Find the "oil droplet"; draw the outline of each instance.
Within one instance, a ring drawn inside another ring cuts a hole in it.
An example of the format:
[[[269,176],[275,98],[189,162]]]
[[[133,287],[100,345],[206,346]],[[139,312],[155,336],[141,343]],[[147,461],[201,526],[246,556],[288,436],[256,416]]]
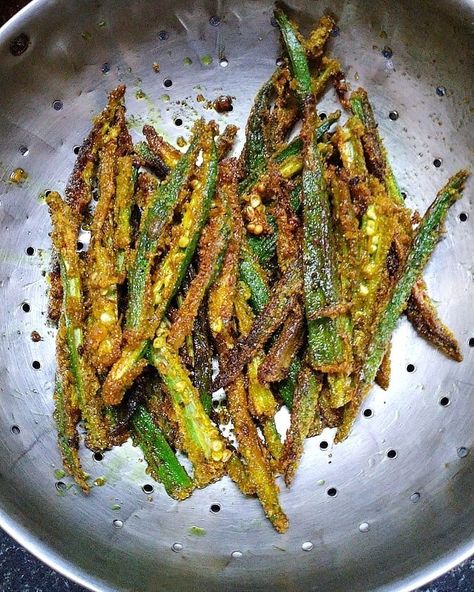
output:
[[[192,63],[192,59],[189,57],[185,57],[183,60],[183,64],[186,65],[191,65]],[[211,60],[212,62],[212,59]]]
[[[205,55],[201,57],[201,62],[204,66],[208,66],[212,64],[213,62],[213,57],[208,54]]]
[[[164,102],[169,102],[170,100],[170,96],[168,94],[164,94],[161,96],[161,100]]]
[[[99,477],[95,479],[93,483],[94,483],[94,485],[99,487],[104,486],[106,482],[106,478],[104,477]]]
[[[67,475],[63,469],[56,469],[54,472],[54,476],[58,481]]]
[[[19,167],[18,166],[11,174],[9,179],[11,183],[20,184],[22,183],[27,179],[28,175],[25,171],[25,170]]]

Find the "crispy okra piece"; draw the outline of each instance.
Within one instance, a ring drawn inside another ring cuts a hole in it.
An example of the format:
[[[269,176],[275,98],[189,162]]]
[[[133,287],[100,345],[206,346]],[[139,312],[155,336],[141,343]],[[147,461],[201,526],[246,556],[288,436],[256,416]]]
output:
[[[193,491],[193,482],[184,468],[179,462],[174,452],[161,431],[154,421],[152,416],[143,405],[140,405],[131,418],[132,430],[132,437],[135,445],[140,447],[148,466],[147,470],[153,478],[162,483],[168,495],[179,500],[186,499]]]
[[[68,396],[64,392],[60,378],[57,376],[55,382],[54,396],[55,408],[53,415],[56,425],[58,433],[58,444],[62,459],[64,470],[72,477],[85,494],[90,492],[90,486],[87,481],[87,475],[83,470],[79,456],[78,447],[79,440],[76,428],[77,422],[77,416],[71,408],[71,402]]]
[[[380,136],[371,105],[365,90],[359,87],[350,97],[352,111],[364,124],[365,132],[362,139],[369,168],[386,186],[387,194],[398,207],[398,222],[393,247],[396,253],[398,267],[403,266],[413,235],[410,212],[405,206],[403,197],[388,159],[387,153]],[[458,342],[448,327],[444,325],[437,315],[436,307],[429,296],[425,285],[420,277],[411,295],[407,309],[407,316],[418,334],[453,359],[460,361],[460,350]]]
[[[449,180],[447,184],[441,189],[436,198],[425,214],[418,228],[404,267],[391,293],[387,295],[384,306],[377,320],[367,349],[365,358],[359,374],[356,394],[350,403],[345,407],[343,422],[337,434],[337,442],[346,438],[355,419],[361,403],[373,384],[376,374],[384,356],[392,334],[399,317],[405,309],[412,289],[422,272],[440,237],[443,224],[449,209],[461,196],[464,185],[469,175],[467,171],[461,170]]]
[[[82,467],[79,455],[79,437],[77,431],[77,424],[80,418],[80,411],[75,401],[74,385],[69,362],[66,339],[66,329],[64,318],[61,319],[56,340],[56,356],[58,367],[58,371],[55,378],[54,401],[55,406],[53,414],[58,434],[58,443],[64,468],[68,474],[72,476],[81,489],[87,494],[91,488],[87,482],[87,476]]]
[[[423,337],[434,346],[447,356],[457,362],[461,362],[463,358],[458,342],[453,334],[442,322],[439,318],[433,303],[428,295],[425,283],[421,277],[415,284],[413,288],[407,305],[406,312],[407,317],[419,335]]]
[[[368,172],[361,138],[364,132],[364,128],[360,121],[357,117],[352,117],[342,126],[338,127],[333,137],[333,141],[338,149],[348,181],[353,201],[358,216],[365,211],[371,200],[370,189],[368,185]]]
[[[248,403],[252,416],[260,418],[267,417],[272,418],[277,410],[277,403],[271,390],[263,383],[258,379],[258,369],[263,359],[263,355],[261,351],[256,351],[254,356],[249,362],[247,368],[248,390]],[[255,320],[255,316],[248,302],[250,292],[247,286],[241,282],[238,287],[234,300],[235,315],[238,321],[239,331],[242,337],[247,336],[251,329]]]
[[[116,190],[114,204],[114,246],[116,258],[116,268],[118,275],[118,283],[123,284],[126,278],[126,274],[130,261],[130,250],[132,239],[132,232],[131,215],[135,190],[135,184],[137,176],[137,170],[134,165],[132,156],[127,155],[118,157],[117,162]]]
[[[302,365],[302,360],[298,357],[294,357],[290,364],[288,371],[287,377],[283,380],[279,386],[278,392],[280,397],[288,409],[291,411],[292,406],[293,402],[294,394],[296,387],[298,374]]]
[[[300,265],[296,261],[272,288],[271,296],[261,314],[257,317],[248,334],[238,342],[230,354],[226,364],[214,382],[213,387],[216,390],[228,384],[241,372],[243,368],[265,344],[272,335],[284,321],[288,313],[293,307],[296,295],[302,286],[302,274]]]
[[[301,302],[297,299],[294,309],[290,311],[284,323],[280,333],[270,348],[258,370],[258,376],[260,381],[264,383],[281,381],[287,377],[292,362],[302,345],[305,334],[305,327],[304,310]]]
[[[85,209],[92,199],[93,183],[97,165],[98,153],[108,140],[117,135],[117,126],[114,126],[114,121],[119,109],[124,112],[123,101],[125,93],[125,85],[120,85],[109,94],[107,106],[95,119],[92,129],[81,147],[72,173],[68,181],[65,192],[65,199],[77,215],[82,216]]]
[[[277,9],[275,13],[289,57],[299,96],[303,106],[303,124],[301,134],[303,142],[303,170],[302,175],[303,197],[303,257],[304,295],[306,314],[308,321],[309,360],[315,369],[330,372],[345,371],[347,367],[347,348],[341,334],[344,326],[334,317],[340,304],[339,283],[332,230],[329,198],[324,176],[323,161],[318,148],[316,130],[317,119],[311,78],[305,52],[294,29],[284,13]]]
[[[279,491],[272,474],[271,467],[267,454],[259,437],[256,427],[248,410],[247,403],[247,396],[243,379],[240,375],[236,380],[227,387],[226,391],[229,411],[233,422],[235,434],[239,448],[239,453],[245,461],[249,479],[254,488],[267,517],[278,532],[285,532],[288,527],[288,520],[281,507],[278,496]]]
[[[187,152],[179,161],[166,181],[159,186],[151,199],[141,224],[136,242],[134,258],[128,274],[128,285],[129,297],[126,315],[126,324],[127,334],[133,334],[129,341],[142,339],[143,327],[150,312],[151,267],[155,257],[158,244],[164,230],[170,223],[181,193],[186,191],[190,175],[193,169],[199,146],[199,137],[202,132],[202,122],[199,122],[194,130],[193,139]]]
[[[174,169],[183,156],[181,152],[163,139],[156,131],[153,126],[145,125],[143,131],[150,149],[165,165],[170,170]]]
[[[266,514],[280,533],[288,528],[288,521],[279,504],[277,487],[272,474],[268,454],[259,438],[257,430],[248,408],[248,399],[243,377],[239,376],[226,390],[228,406],[239,448],[238,452],[245,462],[250,490],[256,493]],[[232,329],[232,320],[237,289],[237,276],[241,243],[243,239],[243,228],[241,223],[236,191],[234,191],[234,198],[231,202],[234,212],[233,223],[234,227],[222,269],[220,274],[210,291],[208,309],[211,331],[215,341],[220,363],[224,362],[234,345]],[[249,489],[247,481],[238,479],[239,475],[230,474],[245,494]]]
[[[332,16],[328,15],[323,15],[319,20],[318,24],[311,32],[307,39],[303,40],[303,44],[307,57],[312,60],[318,60],[322,55],[326,44],[336,24]]]
[[[92,450],[102,450],[108,447],[108,426],[103,414],[103,406],[99,394],[99,382],[93,368],[81,353],[84,346],[84,306],[82,290],[81,263],[76,249],[79,226],[78,218],[70,206],[63,200],[57,192],[52,192],[47,197],[53,229],[51,235],[52,240],[59,262],[64,295],[63,304],[63,311],[65,330],[65,339],[67,347],[67,363],[71,378],[73,396],[72,405],[79,408],[88,431],[86,443]]]
[[[140,158],[143,164],[161,179],[165,179],[171,170],[163,161],[150,147],[146,142],[138,142],[134,148],[135,152]]]
[[[85,285],[90,308],[87,320],[85,344],[87,355],[98,372],[103,373],[115,362],[120,354],[122,335],[121,325],[119,319],[117,285],[119,280],[117,266],[117,255],[114,243],[113,203],[116,188],[115,177],[117,158],[117,140],[110,140],[99,153],[98,186],[99,197],[91,227],[91,238],[89,248],[86,254],[86,264]]]
[[[167,343],[167,331],[161,328],[149,352],[150,360],[158,371],[172,402],[181,435],[183,448],[193,465],[194,469],[194,480],[197,486],[201,487],[220,478],[224,474],[226,462],[230,459],[232,453],[227,447],[216,426],[212,423],[203,406],[198,391],[193,385],[177,353],[172,350]]]
[[[209,324],[206,312],[205,303],[203,303],[200,308],[196,317],[192,334],[193,356],[193,384],[198,389],[203,406],[207,414],[210,415],[212,411],[212,367],[213,351],[210,339],[210,333]]]
[[[201,236],[198,247],[198,267],[197,274],[192,280],[174,319],[169,334],[169,345],[177,350],[183,346],[186,337],[191,334],[194,321],[202,301],[211,283],[217,275],[225,254],[230,233],[230,220],[232,212],[228,203],[227,193],[228,189],[225,181],[229,176],[225,166],[223,166],[219,175],[215,207],[211,209],[209,221]]]
[[[271,149],[269,139],[266,130],[266,123],[268,120],[274,92],[274,75],[262,87],[257,94],[247,122],[245,144],[241,156],[241,164],[243,172],[245,186],[255,180],[264,168],[271,154]]]
[[[189,200],[183,206],[183,214],[180,224],[173,228],[170,247],[158,268],[148,296],[151,300],[151,311],[150,318],[141,323],[139,335],[140,341],[130,341],[122,350],[122,354],[110,371],[103,386],[103,398],[108,404],[115,405],[120,403],[126,390],[145,367],[146,362],[143,358],[147,348],[148,340],[152,339],[172,299],[178,290],[194,253],[200,236],[208,216],[215,189],[217,177],[217,153],[213,137],[214,129],[210,124],[201,137],[203,149],[203,162],[198,171],[194,188]],[[178,164],[169,177],[170,182],[180,164]]]
[[[289,429],[285,441],[283,454],[281,462],[283,467],[284,479],[287,486],[289,486],[293,480],[297,467],[303,453],[304,442],[312,426],[318,405],[318,400],[322,385],[322,379],[307,363],[303,363],[298,375],[297,385],[291,411],[291,420]]]

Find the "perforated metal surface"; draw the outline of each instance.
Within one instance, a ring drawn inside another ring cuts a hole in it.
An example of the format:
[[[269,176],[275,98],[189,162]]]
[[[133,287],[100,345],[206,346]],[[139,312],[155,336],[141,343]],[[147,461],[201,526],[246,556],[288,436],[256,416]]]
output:
[[[63,189],[75,157],[73,149],[87,133],[92,115],[102,108],[107,92],[120,81],[127,84],[130,121],[137,132],[146,119],[172,140],[186,133],[197,114],[245,123],[254,93],[273,70],[279,51],[277,30],[271,25],[271,2],[193,2],[36,0],[0,31],[0,132],[0,272],[2,303],[0,330],[0,524],[20,542],[67,575],[96,590],[327,590],[336,591],[408,590],[442,572],[473,552],[473,360],[474,354],[472,180],[462,201],[454,206],[448,218],[446,239],[439,245],[425,275],[441,315],[457,334],[466,360],[460,365],[450,362],[417,338],[406,321],[401,321],[394,337],[392,386],[386,394],[375,387],[348,441],[333,448],[330,431],[308,442],[300,470],[291,490],[282,489],[282,501],[291,521],[288,533],[279,536],[263,517],[258,501],[244,498],[227,478],[180,503],[168,499],[157,483],[148,495],[142,488],[149,481],[138,451],[127,444],[97,461],[85,450],[84,463],[94,479],[104,475],[106,482],[85,498],[73,487],[57,485],[54,470],[61,468],[51,416],[54,363],[54,331],[47,326],[45,273],[49,263],[48,215],[38,195],[47,189]],[[352,84],[368,87],[397,174],[410,206],[424,210],[446,178],[461,166],[472,166],[472,38],[470,34],[474,2],[375,2],[331,2],[331,10],[340,17],[340,34],[332,40],[333,53],[343,61]],[[290,2],[305,31],[327,6],[323,2]],[[224,92],[236,97],[230,118],[205,110],[196,95],[212,100]],[[21,33],[28,35],[27,51],[15,56],[10,51],[11,41]],[[29,175],[21,185],[9,183],[9,175],[19,166]],[[327,97],[322,106],[330,110],[334,99]],[[32,341],[32,330],[40,333],[42,341]]]

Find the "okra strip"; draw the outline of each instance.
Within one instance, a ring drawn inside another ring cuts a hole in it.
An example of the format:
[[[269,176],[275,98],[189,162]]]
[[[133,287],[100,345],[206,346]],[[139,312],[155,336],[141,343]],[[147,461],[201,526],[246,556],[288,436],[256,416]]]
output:
[[[312,31],[306,40],[304,40],[304,48],[309,59],[316,60],[322,56],[325,46],[335,26],[335,20],[329,15],[323,15],[319,20],[318,25]]]
[[[272,392],[267,385],[261,383],[258,377],[258,369],[263,359],[263,355],[261,351],[256,351],[251,361],[249,361],[247,369],[248,387],[248,403],[251,414],[255,417],[260,418],[273,418],[277,408],[277,403]],[[248,335],[255,321],[255,316],[248,302],[250,290],[244,283],[240,282],[234,299],[234,304],[235,314],[238,321],[241,336],[244,338]]]
[[[146,142],[138,142],[134,148],[136,153],[140,158],[143,162],[143,164],[147,167],[161,179],[165,179],[171,170],[163,161],[150,147]]]
[[[95,119],[92,129],[81,147],[72,173],[68,181],[65,192],[66,201],[71,207],[75,213],[81,216],[92,198],[93,180],[96,167],[98,153],[108,139],[110,139],[110,130],[118,109],[123,109],[123,100],[125,92],[125,85],[120,85],[109,94],[107,106]]]
[[[193,386],[187,373],[177,353],[172,350],[167,344],[166,330],[160,329],[158,335],[154,340],[149,352],[150,360],[158,371],[171,399],[181,434],[183,447],[194,467],[194,480],[197,486],[201,487],[220,478],[224,474],[225,464],[230,458],[232,454],[218,430],[209,418],[203,406],[197,389]]]
[[[241,156],[241,161],[244,177],[244,186],[256,179],[265,166],[267,161],[271,155],[269,144],[265,129],[267,120],[269,116],[271,103],[274,91],[274,77],[272,76],[262,87],[257,94],[247,122],[246,131],[246,141]]]
[[[201,236],[198,249],[198,273],[193,279],[178,310],[169,333],[169,345],[177,350],[182,347],[186,337],[191,334],[194,321],[201,303],[210,284],[216,276],[222,263],[230,233],[230,223],[231,211],[227,201],[226,188],[224,182],[227,174],[225,171],[219,178],[217,187],[216,206],[211,210],[210,219]]]
[[[202,137],[203,147],[203,159],[190,200],[184,206],[184,213],[180,224],[173,229],[171,246],[160,265],[150,291],[153,309],[151,319],[147,319],[145,327],[141,329],[141,341],[137,343],[128,343],[122,351],[122,355],[114,365],[108,375],[103,386],[103,397],[107,404],[115,405],[120,403],[126,390],[147,364],[143,359],[148,343],[159,326],[171,300],[179,288],[196,248],[201,232],[206,221],[214,194],[217,176],[217,156],[212,127],[208,127]],[[170,180],[179,166],[179,163],[170,176]]]
[[[192,334],[193,352],[193,384],[198,389],[203,406],[207,414],[210,415],[212,411],[212,363],[213,353],[210,341],[210,335],[208,321],[204,304],[202,304],[196,317]]]
[[[70,206],[63,201],[57,192],[53,192],[46,196],[53,227],[51,238],[59,260],[64,295],[63,310],[68,356],[67,361],[71,378],[74,397],[72,404],[79,408],[88,431],[86,442],[91,449],[102,450],[108,447],[108,427],[102,412],[102,403],[99,396],[99,383],[93,369],[81,353],[84,343],[83,323],[84,308],[82,293],[81,266],[77,251],[77,240],[79,225],[77,218]]]
[[[246,337],[238,342],[230,354],[226,364],[214,381],[213,389],[217,390],[229,384],[242,370],[245,365],[250,361],[257,351],[261,349],[275,331],[284,321],[289,311],[294,306],[294,297],[302,287],[302,275],[300,266],[295,262],[275,285],[272,290],[271,297],[262,312],[254,322],[250,331]]]
[[[152,415],[141,404],[133,415],[131,421],[133,429],[132,436],[134,443],[141,448],[149,470],[153,478],[162,483],[168,495],[178,500],[186,499],[192,493],[193,483],[160,430],[153,420]]]
[[[235,381],[228,386],[226,390],[229,412],[231,416],[238,445],[239,453],[245,461],[249,479],[254,487],[265,514],[277,531],[283,533],[288,529],[288,520],[281,507],[278,497],[279,491],[272,474],[269,460],[261,442],[255,425],[249,413],[247,405],[247,396],[243,379],[240,375]]]
[[[65,319],[61,318],[56,339],[56,354],[58,369],[55,379],[54,401],[55,407],[53,415],[58,433],[58,443],[64,467],[67,473],[71,475],[84,492],[88,493],[90,489],[86,475],[82,468],[78,450],[79,446],[79,437],[77,431],[77,424],[80,418],[80,411],[75,402],[74,388],[67,351]]]
[[[280,533],[288,528],[288,521],[280,506],[278,498],[278,489],[273,478],[267,454],[260,439],[255,425],[249,412],[247,395],[244,384],[243,377],[239,376],[226,390],[229,409],[239,447],[239,453],[245,461],[249,483],[259,498],[265,513]],[[243,230],[239,215],[236,190],[234,192],[234,200],[231,202],[237,215],[233,217],[234,228],[221,273],[210,291],[208,310],[210,325],[218,353],[220,363],[224,362],[234,343],[232,332],[232,316],[236,291],[236,280],[239,261],[240,246],[243,236]],[[241,487],[243,482],[234,475],[233,479]],[[243,493],[249,490],[244,480]]]
[[[120,348],[122,337],[121,325],[119,319],[117,286],[119,278],[116,262],[117,256],[114,243],[113,201],[115,197],[116,189],[115,176],[117,160],[117,140],[111,140],[101,149],[99,157],[98,182],[99,197],[92,224],[90,245],[86,255],[86,267],[85,284],[90,308],[87,320],[85,347],[88,356],[97,371],[101,373],[108,369],[116,360],[120,354]]]
[[[175,168],[182,157],[182,153],[167,142],[159,135],[153,127],[149,125],[145,125],[143,128],[143,132],[145,136],[151,151],[171,170]]]
[[[128,274],[128,288],[129,296],[126,317],[126,329],[136,339],[146,320],[147,312],[146,302],[149,297],[149,293],[151,278],[150,272],[157,246],[164,229],[171,221],[174,209],[180,194],[186,186],[196,157],[199,144],[199,136],[202,131],[202,125],[200,122],[195,130],[192,142],[186,154],[181,157],[178,163],[166,181],[159,185],[147,209],[137,237],[134,258]]]
[[[78,436],[76,428],[77,420],[71,413],[70,405],[72,403],[64,392],[60,378],[56,376],[54,394],[55,409],[53,415],[56,425],[58,433],[58,444],[62,459],[64,469],[75,481],[84,493],[89,493],[90,487],[87,481],[87,476],[82,467],[79,456],[78,447]]]
[[[398,242],[405,242],[407,248],[413,234],[409,210],[404,204],[404,200],[390,164],[385,147],[380,136],[371,105],[365,90],[360,88],[351,95],[350,100],[353,112],[363,122],[365,129],[363,140],[366,157],[372,170],[385,185],[389,196],[400,208],[399,221],[401,236]],[[461,361],[462,357],[458,342],[450,330],[439,318],[434,304],[428,294],[425,283],[420,279],[415,286],[408,303],[407,312],[407,317],[419,335],[448,356],[457,361]]]
[[[325,311],[332,309],[339,304],[339,289],[332,233],[329,198],[324,178],[323,162],[318,147],[316,136],[316,119],[315,101],[309,69],[304,49],[287,17],[282,11],[277,9],[275,13],[290,60],[298,94],[303,105],[303,125],[301,135],[303,142],[303,157],[304,165],[302,174],[303,196],[303,240],[304,296],[308,327],[309,358],[315,369],[332,372],[345,369],[347,353],[340,333],[342,328],[337,319],[328,318]]]
[[[425,338],[428,342],[434,346],[447,356],[457,362],[461,362],[463,358],[458,342],[453,334],[442,322],[439,318],[433,303],[428,295],[425,282],[420,278],[415,284],[413,288],[407,305],[406,312],[407,317],[419,335]]]
[[[288,314],[281,331],[272,345],[259,368],[258,373],[259,380],[264,383],[281,381],[286,378],[292,361],[297,354],[303,342],[305,331],[304,311],[301,302],[297,301],[295,308]]]
[[[288,409],[291,411],[293,402],[294,395],[296,387],[298,374],[302,365],[302,360],[298,357],[294,357],[290,364],[288,371],[287,377],[280,383],[278,394],[279,392],[280,397]]]
[[[130,263],[130,248],[132,237],[131,214],[137,174],[137,170],[133,163],[132,156],[122,156],[117,159],[116,191],[114,203],[114,222],[115,226],[114,237],[114,247],[116,250],[116,269],[119,276],[118,283],[121,284],[125,281],[127,269]]]
[[[395,328],[399,317],[405,308],[412,289],[423,270],[440,237],[443,224],[449,209],[460,197],[469,173],[462,169],[448,181],[440,191],[419,225],[405,265],[378,319],[368,347],[366,356],[359,375],[359,382],[355,398],[345,407],[343,423],[337,434],[337,440],[341,441],[347,437],[361,403],[367,394],[371,387],[388,345],[392,333]]]
[[[295,473],[303,452],[304,442],[312,426],[318,404],[318,400],[322,385],[322,380],[309,365],[304,363],[300,371],[299,370],[297,385],[294,399],[291,411],[291,421],[285,442],[283,455],[281,461],[283,468],[285,482],[288,487],[293,480]]]

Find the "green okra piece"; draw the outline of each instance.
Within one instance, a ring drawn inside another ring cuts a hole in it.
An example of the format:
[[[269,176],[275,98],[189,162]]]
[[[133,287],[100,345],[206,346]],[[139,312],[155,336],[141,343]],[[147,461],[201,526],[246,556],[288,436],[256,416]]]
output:
[[[359,382],[356,394],[353,399],[345,408],[343,423],[336,438],[340,441],[347,437],[361,403],[372,385],[398,320],[405,308],[412,289],[423,270],[440,237],[443,224],[449,209],[460,197],[469,173],[465,170],[461,170],[449,180],[447,184],[441,189],[436,198],[425,214],[418,228],[403,269],[376,323],[359,376]]]
[[[251,111],[249,117],[246,130],[246,139],[242,155],[243,166],[246,179],[243,183],[242,187],[246,185],[257,177],[260,172],[266,165],[266,163],[270,156],[268,148],[268,143],[265,131],[265,121],[270,108],[274,90],[273,76],[263,86],[257,94]]]
[[[226,447],[226,443],[216,426],[212,423],[202,404],[198,390],[193,385],[186,370],[181,361],[178,354],[167,345],[167,331],[161,327],[149,351],[149,357],[151,362],[156,368],[171,399],[183,442],[183,448],[193,465],[194,469],[194,480],[198,486],[203,486],[221,477],[224,472],[225,464],[231,457],[231,451]]]
[[[154,153],[146,142],[143,141],[138,143],[134,147],[135,151],[141,158],[146,166],[152,170],[159,178],[164,179],[170,173],[170,169],[158,155]]]
[[[63,288],[63,315],[65,330],[65,340],[67,352],[67,359],[64,364],[70,374],[74,396],[73,405],[80,409],[82,417],[88,429],[87,445],[96,450],[102,450],[108,447],[108,427],[102,412],[102,403],[99,396],[99,383],[94,370],[82,354],[84,343],[84,331],[83,327],[84,305],[83,301],[80,260],[77,251],[77,240],[79,225],[78,218],[70,206],[63,201],[57,192],[52,192],[46,197],[51,217],[53,229],[51,236],[58,258]]]
[[[308,321],[308,331],[309,357],[314,369],[333,372],[345,362],[345,348],[340,333],[341,327],[337,318],[332,318],[323,311],[339,306],[339,281],[336,264],[333,233],[329,197],[324,177],[323,163],[310,127],[305,159],[305,165],[302,175],[303,197],[303,254],[304,276],[304,296],[306,313]]]
[[[281,10],[277,9],[275,13],[290,60],[293,76],[297,85],[297,91],[303,106],[303,128],[301,134],[303,140],[304,162],[302,175],[303,197],[303,244],[304,290],[305,307],[308,320],[308,333],[309,355],[311,363],[315,369],[334,372],[341,368],[345,361],[346,351],[340,334],[341,327],[337,320],[327,315],[327,310],[339,305],[339,295],[338,278],[333,241],[329,198],[324,177],[324,167],[317,143],[315,101],[309,68],[304,48],[301,44],[288,18]]]
[[[285,483],[289,486],[293,479],[300,459],[303,453],[304,442],[313,424],[318,403],[319,395],[322,388],[322,381],[320,376],[314,372],[312,368],[308,365],[304,364],[299,373],[295,395],[291,411],[291,421],[285,442],[282,460],[282,464],[284,468],[284,477]]]
[[[279,281],[274,286],[270,297],[265,307],[255,320],[248,334],[238,342],[230,353],[227,362],[213,384],[213,390],[217,390],[227,385],[235,379],[245,366],[265,344],[278,327],[283,323],[289,311],[294,305],[294,297],[302,287],[302,274],[300,266],[297,262],[291,265]]]
[[[147,210],[137,238],[134,261],[130,268],[128,276],[128,290],[129,296],[126,317],[126,328],[138,331],[144,320],[144,311],[147,286],[150,280],[150,270],[157,245],[164,229],[171,220],[175,206],[192,169],[197,152],[202,126],[199,126],[187,151],[179,160],[176,166],[165,182],[158,186]]]
[[[291,411],[293,403],[294,394],[296,387],[298,374],[300,370],[302,365],[302,361],[299,357],[295,357],[292,361],[289,368],[287,377],[280,383],[278,392],[280,396],[287,408]]]
[[[265,306],[269,298],[269,290],[266,275],[259,263],[256,257],[251,251],[249,246],[244,244],[241,250],[241,258],[239,268],[239,275],[241,280],[247,285],[250,290],[250,304],[256,313],[260,313]]]
[[[385,184],[388,196],[393,200],[393,202],[404,207],[404,200],[390,164],[378,130],[378,126],[374,116],[373,110],[365,90],[360,88],[351,95],[350,102],[353,113],[361,121],[369,135],[366,139],[367,147],[367,155],[374,174]]]
[[[123,350],[120,358],[114,365],[109,373],[103,386],[103,396],[105,403],[113,405],[120,403],[126,390],[147,363],[143,360],[149,341],[158,327],[172,299],[179,288],[196,249],[197,243],[207,219],[215,190],[217,177],[217,151],[211,130],[208,130],[209,149],[204,151],[203,162],[199,170],[197,187],[193,190],[189,202],[185,205],[182,220],[174,235],[174,239],[169,250],[160,265],[151,289],[151,294],[153,309],[152,317],[146,325],[139,342],[128,344]]]
[[[294,29],[285,13],[280,9],[275,9],[274,14],[275,18],[279,26],[290,61],[292,73],[297,85],[297,94],[303,103],[307,97],[313,94],[312,81],[304,47],[301,44]]]
[[[152,416],[143,405],[140,405],[131,418],[133,442],[141,448],[151,474],[156,480],[162,483],[168,495],[180,501],[190,496],[193,489],[193,482],[181,464],[161,431],[155,423]]]
[[[193,384],[198,389],[203,406],[207,414],[210,415],[212,411],[212,349],[210,341],[210,337],[209,324],[205,307],[202,304],[194,323],[194,327],[192,335],[194,356],[193,373]]]
[[[79,440],[76,428],[77,419],[70,398],[64,390],[60,376],[57,375],[55,381],[54,399],[55,405],[53,416],[56,423],[58,434],[58,443],[63,463],[64,468],[68,474],[72,476],[77,483],[86,494],[90,491],[90,487],[87,481],[87,476],[81,465],[78,449]]]

